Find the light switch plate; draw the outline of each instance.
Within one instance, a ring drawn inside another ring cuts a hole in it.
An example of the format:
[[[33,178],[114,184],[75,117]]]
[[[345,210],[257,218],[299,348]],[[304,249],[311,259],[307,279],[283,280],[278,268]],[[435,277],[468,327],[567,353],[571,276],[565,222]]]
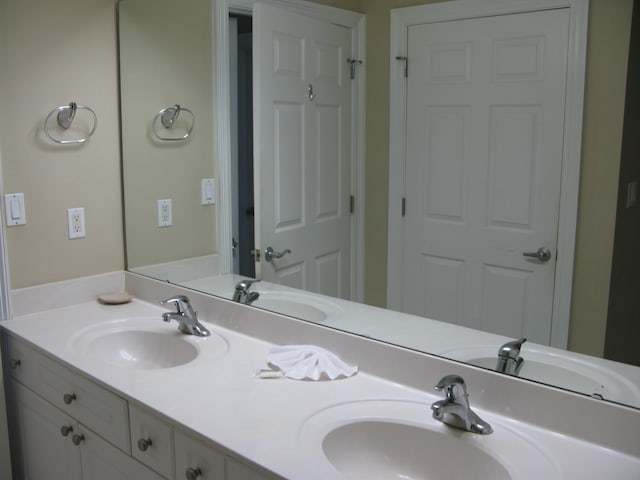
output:
[[[215,204],[215,183],[213,178],[202,178],[201,181],[201,205],[210,205]]]
[[[26,224],[26,214],[24,204],[24,193],[5,194],[5,205],[6,223],[8,227]]]

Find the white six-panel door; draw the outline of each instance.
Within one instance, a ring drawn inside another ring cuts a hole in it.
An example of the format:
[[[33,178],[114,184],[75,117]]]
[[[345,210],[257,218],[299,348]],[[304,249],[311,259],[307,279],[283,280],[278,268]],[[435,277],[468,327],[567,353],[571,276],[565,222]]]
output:
[[[348,299],[350,288],[350,189],[351,89],[347,59],[350,51],[350,29],[306,17],[262,4],[255,4],[254,10],[254,177],[261,180],[256,185],[256,246],[262,253],[256,275],[268,281]],[[281,258],[266,262],[264,252],[270,246],[277,252],[293,250]]]
[[[550,343],[563,145],[569,14],[568,9],[551,10],[426,24],[408,27],[408,58],[406,158],[406,216],[404,220],[404,264],[403,311],[514,337],[524,336],[535,342]],[[527,252],[535,252],[542,247],[550,249],[551,259],[544,261],[522,255]]]

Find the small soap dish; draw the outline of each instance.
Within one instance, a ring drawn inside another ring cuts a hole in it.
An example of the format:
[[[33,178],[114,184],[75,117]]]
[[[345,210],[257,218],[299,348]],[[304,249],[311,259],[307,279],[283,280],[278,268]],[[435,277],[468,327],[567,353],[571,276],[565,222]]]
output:
[[[130,294],[126,292],[112,292],[114,293],[109,293],[98,296],[98,302],[107,305],[119,305],[129,303],[134,297]]]

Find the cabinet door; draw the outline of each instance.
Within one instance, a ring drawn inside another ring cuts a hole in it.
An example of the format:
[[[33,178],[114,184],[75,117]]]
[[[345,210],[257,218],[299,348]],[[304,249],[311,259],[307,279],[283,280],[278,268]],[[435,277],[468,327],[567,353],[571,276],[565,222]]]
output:
[[[11,447],[13,456],[14,478],[29,480],[49,480],[54,479],[81,480],[80,449],[72,443],[72,436],[78,428],[76,423],[64,413],[11,378],[8,383],[7,397],[11,430]],[[64,427],[69,429],[65,437],[60,430]]]
[[[224,480],[225,476],[224,461],[224,456],[205,444],[176,429],[174,433],[175,443],[175,464],[176,472],[175,476],[176,480]]]
[[[109,443],[87,428],[79,425],[81,440],[80,445],[83,480],[162,480],[162,477],[140,463]]]
[[[173,464],[173,438],[171,425],[151,413],[147,410],[131,403],[130,408],[130,417],[132,452],[133,457],[167,478],[171,477],[174,469]]]

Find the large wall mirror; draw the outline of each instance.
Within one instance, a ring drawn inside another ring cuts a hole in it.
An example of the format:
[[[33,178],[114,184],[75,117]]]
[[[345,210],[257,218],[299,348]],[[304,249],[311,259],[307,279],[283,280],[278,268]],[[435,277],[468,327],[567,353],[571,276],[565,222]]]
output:
[[[127,270],[231,299],[240,280],[256,277],[262,281],[247,290],[259,293],[252,305],[401,345],[493,368],[501,341],[529,335],[526,330],[501,331],[499,326],[490,326],[487,338],[464,322],[447,331],[438,314],[429,315],[434,321],[413,315],[387,324],[377,333],[357,325],[354,319],[369,320],[371,314],[354,306],[349,320],[326,322],[327,317],[339,318],[351,302],[376,297],[378,305],[387,303],[378,279],[367,279],[364,273],[381,271],[363,263],[388,260],[364,255],[364,235],[388,238],[386,211],[379,222],[371,212],[375,191],[362,192],[366,175],[372,175],[361,153],[366,128],[374,124],[360,117],[364,104],[362,85],[352,80],[365,65],[353,52],[365,47],[357,26],[359,17],[324,6],[317,10],[289,2],[276,2],[189,0],[176,4],[167,0],[120,0],[119,19],[123,173],[127,262]],[[544,370],[542,377],[532,374],[532,379],[640,408],[639,359],[608,357],[609,361],[582,355],[564,358],[556,345],[530,337],[522,352],[531,366]],[[444,168],[441,181],[432,189],[437,208],[448,215],[455,210],[455,198],[444,181],[456,172]],[[495,121],[510,133],[505,149],[519,149],[518,127],[534,116],[509,113]],[[441,286],[452,278],[446,254],[433,253],[439,272],[434,297],[445,298],[452,290]],[[637,336],[625,335],[624,325],[614,334],[620,351],[637,351]],[[441,140],[461,125],[454,111],[441,117]],[[504,48],[505,58],[516,54],[517,64],[534,50],[521,42],[513,49]],[[356,0],[328,1],[324,4],[367,12]],[[223,58],[229,72],[219,70],[221,28],[227,45]],[[227,83],[222,92],[230,106],[220,118],[220,77]],[[497,318],[506,304],[498,291],[493,312]],[[418,340],[446,331],[437,345]],[[518,217],[518,195],[504,216]],[[455,68],[455,56],[440,58],[443,68]],[[420,2],[387,2],[387,10]],[[521,277],[515,276],[506,286],[516,292]],[[365,110],[388,113],[384,108],[372,106],[370,96]],[[579,209],[589,208],[594,199],[580,199]],[[627,239],[637,235],[637,226],[622,234]],[[368,60],[377,53],[366,44]],[[297,41],[311,34],[313,41]],[[431,30],[411,35],[432,35]],[[464,348],[454,341],[465,339]],[[520,183],[506,179],[518,189]],[[584,272],[577,259],[576,270]],[[547,260],[534,257],[532,263]]]

